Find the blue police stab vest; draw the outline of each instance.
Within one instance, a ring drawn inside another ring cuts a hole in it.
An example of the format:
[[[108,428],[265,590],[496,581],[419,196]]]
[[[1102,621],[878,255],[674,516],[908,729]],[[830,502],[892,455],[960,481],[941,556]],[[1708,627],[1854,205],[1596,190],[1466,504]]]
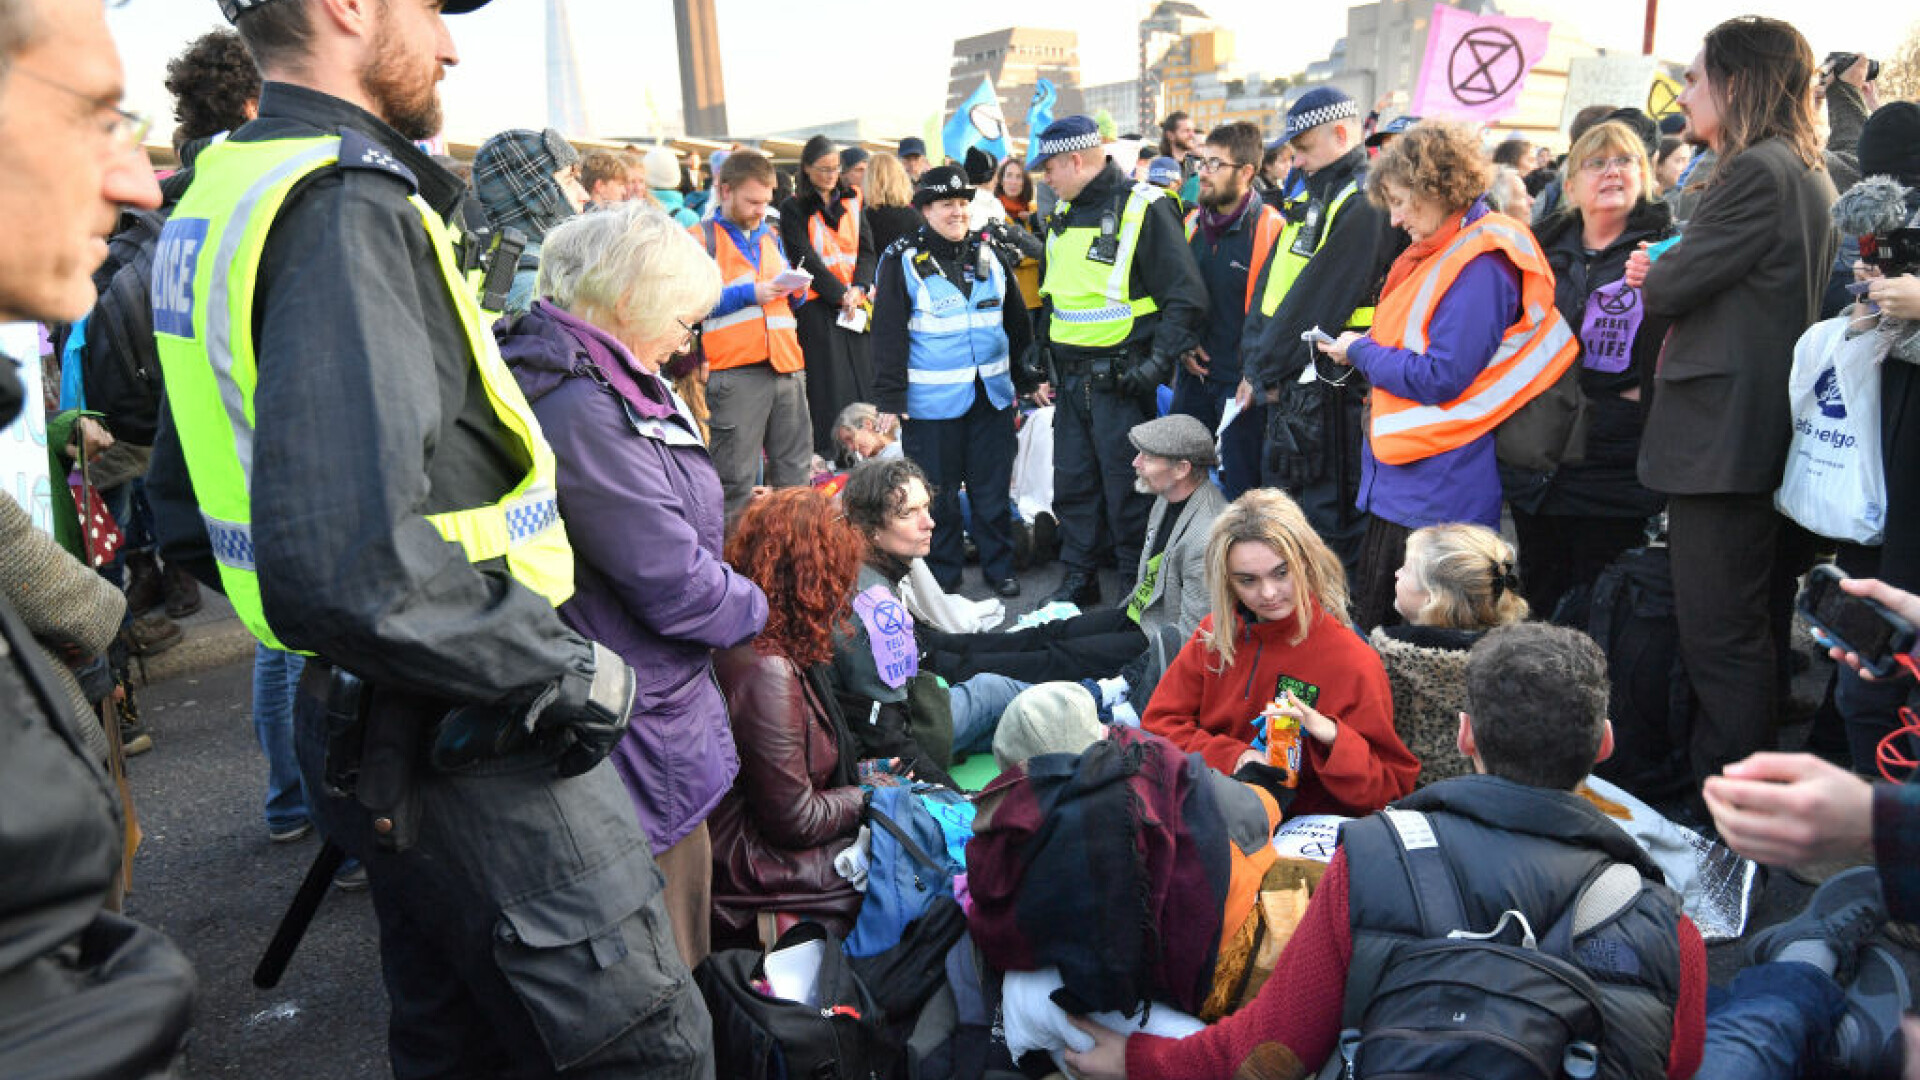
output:
[[[974,402],[974,382],[980,380],[995,410],[1011,406],[1015,395],[1010,373],[1008,340],[1004,328],[1005,272],[997,258],[974,259],[987,265],[987,275],[972,282],[971,296],[964,294],[913,246],[907,246],[899,253],[905,278],[914,299],[909,323],[908,386],[908,416],[917,420],[953,419],[965,415]]]

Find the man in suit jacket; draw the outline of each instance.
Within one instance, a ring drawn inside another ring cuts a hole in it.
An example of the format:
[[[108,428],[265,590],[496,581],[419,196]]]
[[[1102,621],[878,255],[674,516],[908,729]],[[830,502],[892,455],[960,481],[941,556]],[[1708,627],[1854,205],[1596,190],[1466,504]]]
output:
[[[1700,705],[1687,747],[1693,775],[1700,780],[1772,743],[1782,684],[1779,646],[1786,632],[1794,578],[1808,562],[1806,535],[1774,510],[1771,497],[1781,480],[1791,429],[1786,390],[1794,343],[1816,317],[1838,241],[1828,214],[1836,192],[1823,167],[1807,90],[1813,74],[1813,54],[1796,29],[1776,20],[1742,16],[1715,27],[1689,69],[1680,102],[1694,138],[1713,149],[1718,159],[1682,241],[1650,264],[1644,251],[1629,259],[1628,284],[1643,285],[1646,311],[1675,320],[1659,363],[1638,465],[1642,483],[1669,496],[1669,538],[1682,659]]]
[[[1109,677],[1128,667],[1134,702],[1144,704],[1146,692],[1212,608],[1205,575],[1205,554],[1212,521],[1225,509],[1226,500],[1208,473],[1218,463],[1212,432],[1192,416],[1173,414],[1136,425],[1129,431],[1137,489],[1154,497],[1141,547],[1136,584],[1123,604],[1013,632],[954,635],[927,628],[919,629],[924,665],[955,681],[986,671],[1030,682]]]

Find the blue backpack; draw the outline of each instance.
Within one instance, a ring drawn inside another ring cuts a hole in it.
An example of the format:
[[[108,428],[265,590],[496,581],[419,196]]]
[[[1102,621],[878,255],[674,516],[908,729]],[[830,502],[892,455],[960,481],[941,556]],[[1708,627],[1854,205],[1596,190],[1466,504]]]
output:
[[[964,850],[964,839],[956,845],[949,840],[949,829],[959,827],[959,819],[970,819],[972,806],[956,793],[933,785],[917,785],[876,788],[867,814],[871,832],[868,885],[855,925],[844,943],[847,955],[858,958],[876,955],[898,944],[908,925],[923,915],[937,897],[954,897],[953,877],[965,869],[953,851]],[[926,804],[935,803],[950,823],[946,828]]]

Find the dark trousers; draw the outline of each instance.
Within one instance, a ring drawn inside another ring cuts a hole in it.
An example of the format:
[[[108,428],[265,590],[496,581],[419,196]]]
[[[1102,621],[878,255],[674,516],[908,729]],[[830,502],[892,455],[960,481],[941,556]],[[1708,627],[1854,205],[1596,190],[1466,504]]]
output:
[[[502,761],[454,776],[422,771],[418,778],[420,829],[414,846],[397,854],[373,846],[368,815],[352,800],[321,794],[309,807],[322,833],[365,862],[379,928],[382,968],[390,1005],[389,1054],[395,1078],[542,1077],[713,1077],[711,1030],[706,1008],[676,949],[656,869],[623,784],[605,762],[577,778],[559,779],[549,764]],[[325,744],[324,665],[310,663],[295,702],[295,740],[308,792],[323,793]]]
[[[1811,543],[1806,533],[1774,511],[1770,493],[1672,495],[1669,500],[1669,541],[1680,652],[1698,703],[1689,743],[1689,759],[1696,782],[1719,773],[1725,765],[1774,746],[1779,709],[1787,680],[1791,610],[1796,578],[1810,559]]]
[[[1403,621],[1395,610],[1395,574],[1404,561],[1406,541],[1413,530],[1382,518],[1369,516],[1359,555],[1359,571],[1350,584],[1350,603],[1355,615],[1355,624],[1362,634],[1368,634],[1374,627],[1399,625]]]
[[[1259,486],[1265,431],[1265,405],[1253,405],[1243,412],[1219,437],[1221,456],[1218,480],[1229,502],[1250,489]],[[1226,402],[1232,398],[1237,384],[1198,378],[1181,369],[1175,375],[1171,412],[1189,415],[1201,421],[1210,432],[1217,430]]]
[[[1535,514],[1511,511],[1518,543],[1518,570],[1522,594],[1528,602],[1533,617],[1543,620],[1551,619],[1561,598],[1572,589],[1591,586],[1600,574],[1619,555],[1643,542],[1646,524],[1643,518]]]
[[[947,634],[927,627],[921,631],[922,646],[929,650],[928,665],[951,682],[960,682],[982,673],[995,673],[1030,683],[1112,677],[1146,650],[1148,642],[1138,625],[1128,617],[1124,606],[1102,608],[1077,616],[1007,633]]]
[[[982,575],[989,583],[1013,578],[1009,489],[1016,446],[1013,407],[996,409],[976,380],[974,403],[964,415],[953,419],[925,420],[911,417],[904,423],[903,448],[905,455],[923,469],[933,489],[931,511],[936,525],[926,562],[936,581],[949,592],[957,590],[963,574],[963,523],[959,495],[963,483],[971,506],[971,530],[980,554]]]
[[[836,324],[841,309],[817,299],[805,303],[794,313],[797,337],[804,356],[808,410],[810,415],[814,452],[831,462],[839,450],[833,439],[832,427],[841,410],[853,402],[872,402],[874,381],[869,335],[852,333]]]
[[[1127,436],[1131,428],[1153,417],[1150,399],[1138,399],[1114,390],[1095,390],[1085,372],[1064,375],[1056,402],[1054,425],[1054,492],[1052,509],[1058,521],[1062,562],[1069,573],[1093,575],[1109,554],[1121,569],[1136,568],[1153,499],[1135,489],[1135,475],[1131,465],[1135,452]]]

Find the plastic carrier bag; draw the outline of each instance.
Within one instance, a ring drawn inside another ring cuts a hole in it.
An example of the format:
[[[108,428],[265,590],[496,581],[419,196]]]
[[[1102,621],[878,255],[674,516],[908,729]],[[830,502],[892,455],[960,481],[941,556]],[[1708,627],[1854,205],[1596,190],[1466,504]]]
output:
[[[1776,508],[1804,527],[1821,536],[1866,545],[1880,544],[1885,526],[1886,489],[1880,426],[1880,365],[1890,344],[1886,334],[1864,333],[1847,340],[1845,316],[1814,324],[1797,342],[1788,387],[1793,430],[1781,485],[1774,498]]]

